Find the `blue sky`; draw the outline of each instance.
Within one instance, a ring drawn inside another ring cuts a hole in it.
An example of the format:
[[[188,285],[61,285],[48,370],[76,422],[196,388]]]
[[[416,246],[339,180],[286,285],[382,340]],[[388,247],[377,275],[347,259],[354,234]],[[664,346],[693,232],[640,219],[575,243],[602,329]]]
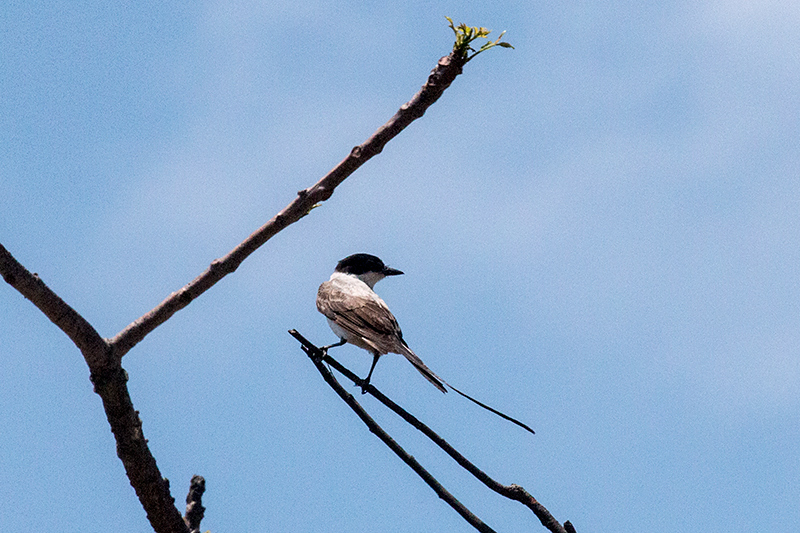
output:
[[[100,2],[7,2],[0,10],[0,242],[109,338],[200,273],[322,176],[412,96],[453,41],[444,16],[506,33],[515,50],[492,50],[472,61],[438,103],[342,185],[331,200],[266,244],[236,271],[145,339],[122,360],[150,446],[180,503],[193,473],[207,477],[205,531],[470,531],[467,525],[373,436],[327,388],[286,330],[295,327],[318,345],[336,340],[314,307],[316,289],[343,256],[370,251],[407,274],[375,287],[397,315],[410,345],[433,370],[454,385],[534,426],[534,438],[451,394],[441,395],[398,355],[382,358],[372,381],[501,482],[522,484],[560,520],[570,519],[580,531],[793,531],[800,523],[800,186],[800,35],[800,9],[793,3],[739,1],[635,3],[419,2],[390,3],[144,2],[131,7]],[[8,532],[49,530],[142,532],[150,528],[115,453],[113,439],[79,351],[38,310],[5,284],[0,295],[0,522]],[[528,511],[487,491],[429,444],[365,396],[365,407],[476,514],[498,531],[532,531],[541,527]],[[333,355],[364,376],[371,357],[346,346]]]

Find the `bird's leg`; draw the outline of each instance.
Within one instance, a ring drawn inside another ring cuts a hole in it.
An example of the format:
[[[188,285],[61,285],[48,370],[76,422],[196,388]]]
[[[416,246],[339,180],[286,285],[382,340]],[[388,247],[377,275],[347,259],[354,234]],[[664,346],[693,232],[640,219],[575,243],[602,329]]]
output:
[[[339,342],[329,345],[321,347],[320,350],[323,354],[323,356],[327,355],[327,353],[328,349],[332,347],[336,347],[344,345],[347,341],[343,338],[341,338]]]
[[[366,394],[366,388],[370,381],[371,376],[378,361],[381,355],[378,353],[373,353],[373,361],[371,367],[367,376],[360,385],[362,389],[362,394]]]

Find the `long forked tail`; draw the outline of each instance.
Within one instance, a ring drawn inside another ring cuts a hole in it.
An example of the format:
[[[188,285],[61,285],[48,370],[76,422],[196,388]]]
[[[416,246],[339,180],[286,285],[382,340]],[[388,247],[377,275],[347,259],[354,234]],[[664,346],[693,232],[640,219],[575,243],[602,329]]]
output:
[[[418,356],[407,346],[403,345],[404,349],[402,355],[404,355],[421,374],[438,389],[442,392],[446,394],[445,382],[426,366]]]
[[[479,401],[454,387],[445,381],[428,368],[416,354],[408,347],[404,346],[406,349],[403,354],[415,367],[422,375],[442,392],[446,393],[445,385],[450,388],[458,394],[479,406],[519,426],[532,434],[536,434],[530,427],[516,419],[505,414]]]
[[[525,424],[475,399],[459,390],[448,383],[443,382],[449,387],[460,395],[487,410],[519,426],[532,434],[535,434],[534,430]]]

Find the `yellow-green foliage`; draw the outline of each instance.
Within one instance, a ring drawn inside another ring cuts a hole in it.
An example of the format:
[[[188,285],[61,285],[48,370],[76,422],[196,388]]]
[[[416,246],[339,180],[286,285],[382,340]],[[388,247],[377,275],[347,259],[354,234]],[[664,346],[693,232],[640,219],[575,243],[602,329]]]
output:
[[[458,26],[454,25],[453,20],[449,17],[445,17],[449,22],[449,27],[455,32],[456,40],[453,49],[453,51],[467,62],[480,53],[496,46],[500,46],[506,48],[514,48],[509,42],[500,42],[505,32],[504,30],[495,41],[486,41],[477,51],[470,45],[474,40],[487,37],[492,31],[482,27],[471,27],[461,22]],[[470,51],[475,53],[469,54]]]

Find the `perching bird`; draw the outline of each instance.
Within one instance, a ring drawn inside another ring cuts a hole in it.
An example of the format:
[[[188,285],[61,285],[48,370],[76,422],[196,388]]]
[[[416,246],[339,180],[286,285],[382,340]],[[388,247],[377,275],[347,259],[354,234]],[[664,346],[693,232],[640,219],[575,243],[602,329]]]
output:
[[[403,339],[401,330],[395,318],[385,303],[373,290],[375,283],[388,276],[401,275],[402,271],[388,267],[377,257],[369,254],[359,253],[347,257],[339,262],[329,280],[320,285],[316,301],[317,308],[326,317],[333,332],[340,338],[340,342],[321,348],[326,353],[329,348],[349,343],[373,353],[373,361],[368,374],[361,384],[364,393],[379,358],[388,353],[395,353],[405,356],[425,378],[443,393],[447,392],[445,385],[467,399],[534,434],[530,427],[458,390],[431,371],[409,347]]]
[[[405,356],[423,376],[442,392],[447,392],[441,379],[432,372],[408,346],[403,339],[401,330],[395,318],[385,303],[373,290],[374,285],[386,276],[402,275],[402,271],[388,267],[376,256],[361,253],[349,256],[338,263],[329,281],[322,283],[319,288],[316,303],[318,310],[327,317],[331,329],[342,340],[336,346],[347,342],[371,352],[373,356],[373,363],[363,385],[368,384],[378,359],[389,352]]]

